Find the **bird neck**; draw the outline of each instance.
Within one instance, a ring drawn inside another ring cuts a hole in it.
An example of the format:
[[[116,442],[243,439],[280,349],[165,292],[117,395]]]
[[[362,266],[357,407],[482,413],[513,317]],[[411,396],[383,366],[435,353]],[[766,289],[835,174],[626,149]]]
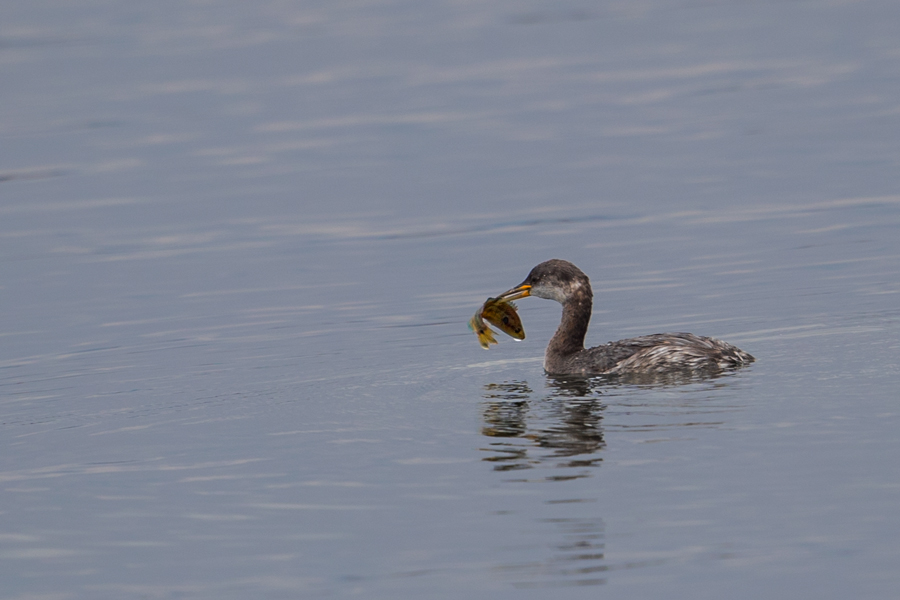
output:
[[[592,295],[589,289],[586,293],[581,291],[569,298],[563,305],[563,310],[561,322],[556,332],[550,341],[547,350],[547,355],[564,356],[584,350],[584,342],[592,311]]]

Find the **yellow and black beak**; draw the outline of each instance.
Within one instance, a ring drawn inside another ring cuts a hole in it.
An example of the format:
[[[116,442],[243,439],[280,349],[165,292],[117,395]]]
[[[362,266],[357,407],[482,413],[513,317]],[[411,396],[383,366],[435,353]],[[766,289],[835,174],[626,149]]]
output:
[[[532,287],[530,284],[523,283],[516,287],[505,292],[496,298],[499,300],[511,301],[530,296],[530,291]]]

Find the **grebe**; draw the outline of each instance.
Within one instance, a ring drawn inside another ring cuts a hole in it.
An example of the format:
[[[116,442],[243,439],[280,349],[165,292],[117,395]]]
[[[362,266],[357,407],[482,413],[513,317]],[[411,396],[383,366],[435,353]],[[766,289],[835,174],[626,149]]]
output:
[[[589,279],[578,267],[568,261],[553,259],[537,265],[520,285],[500,295],[498,299],[513,300],[530,296],[554,300],[563,305],[561,323],[549,343],[545,353],[544,368],[549,375],[658,374],[683,371],[717,371],[750,363],[755,360],[753,356],[727,343],[713,338],[697,336],[689,333],[665,333],[648,335],[612,342],[589,349],[584,349],[584,341],[592,311],[592,291]]]

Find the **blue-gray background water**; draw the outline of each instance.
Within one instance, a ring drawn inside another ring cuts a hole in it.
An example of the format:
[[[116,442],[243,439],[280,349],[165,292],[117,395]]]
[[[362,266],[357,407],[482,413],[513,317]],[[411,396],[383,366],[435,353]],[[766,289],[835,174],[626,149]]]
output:
[[[900,98],[900,5],[893,1],[403,2],[31,0],[0,7],[0,597],[5,599],[150,598],[896,598],[900,593]],[[543,348],[559,320],[559,305],[533,298],[519,304],[528,339],[481,350],[465,323],[483,300],[520,282],[534,264],[552,257],[571,259],[592,277],[596,293],[590,343],[661,331],[687,331],[726,339],[758,357],[753,366],[720,378],[656,385],[549,379],[540,368]]]

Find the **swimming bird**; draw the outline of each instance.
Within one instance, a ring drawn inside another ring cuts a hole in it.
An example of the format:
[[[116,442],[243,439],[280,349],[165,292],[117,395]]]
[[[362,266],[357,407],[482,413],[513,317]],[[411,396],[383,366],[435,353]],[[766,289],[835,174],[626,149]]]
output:
[[[583,346],[592,311],[592,291],[589,279],[577,266],[565,260],[554,259],[536,265],[521,284],[497,297],[509,301],[531,296],[558,301],[563,307],[561,323],[547,346],[544,361],[544,370],[550,375],[588,375],[661,374],[691,371],[719,371],[748,364],[754,361],[754,357],[730,344],[713,338],[686,333],[662,333],[621,340],[588,349]]]

